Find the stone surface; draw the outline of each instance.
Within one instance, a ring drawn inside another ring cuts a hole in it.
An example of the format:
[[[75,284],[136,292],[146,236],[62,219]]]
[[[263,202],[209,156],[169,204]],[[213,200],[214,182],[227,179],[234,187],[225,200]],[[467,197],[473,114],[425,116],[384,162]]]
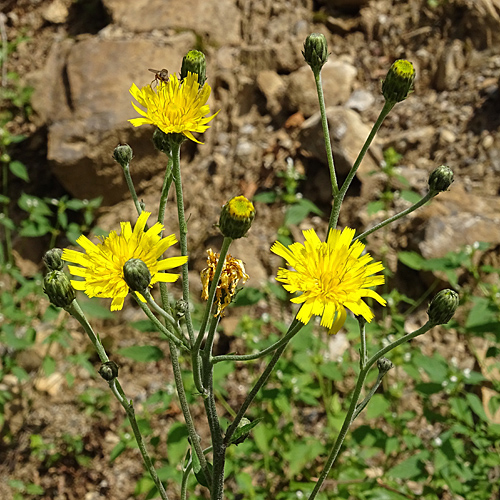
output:
[[[281,76],[276,71],[270,70],[263,70],[257,76],[257,82],[259,89],[264,95],[266,98],[266,103],[268,111],[274,116],[279,114],[282,109],[282,100],[286,89],[286,85]]]
[[[346,175],[352,166],[371,129],[368,125],[364,124],[356,111],[337,106],[326,109],[333,154],[337,173],[341,175]],[[299,135],[302,149],[327,165],[327,160],[322,130],[320,113],[318,112],[303,123]],[[378,146],[372,144],[358,171],[358,177],[376,169],[382,160],[382,155]]]
[[[329,60],[323,67],[321,74],[325,103],[326,106],[333,106],[343,104],[348,100],[357,71],[353,66],[348,63],[341,61]],[[294,72],[288,77],[287,98],[287,106],[291,112],[301,111],[306,117],[312,115],[319,109],[317,92],[313,74],[309,66],[305,65]]]
[[[187,52],[194,43],[194,37],[190,32],[170,37],[167,43],[159,44],[149,40],[102,40],[98,38],[90,38],[75,42],[68,40],[54,45],[44,70],[36,76],[39,82],[33,100],[33,106],[41,121],[48,123],[48,158],[55,174],[68,191],[77,198],[90,198],[104,195],[104,204],[111,204],[121,199],[127,190],[119,165],[112,159],[113,148],[120,143],[129,143],[134,150],[135,160],[132,167],[135,182],[150,178],[157,170],[156,154],[150,143],[152,127],[146,126],[135,129],[126,121],[138,115],[131,105],[132,98],[128,90],[133,81],[139,86],[150,83],[153,76],[147,69],[167,67],[176,70],[179,65],[179,55]]]
[[[114,22],[127,30],[135,32],[150,32],[154,30],[191,30],[210,43],[221,44],[237,43],[240,39],[241,11],[237,8],[235,0],[219,0],[215,2],[203,0],[191,0],[187,2],[183,0],[137,0],[133,1],[113,0],[103,0],[103,4],[110,13]]]

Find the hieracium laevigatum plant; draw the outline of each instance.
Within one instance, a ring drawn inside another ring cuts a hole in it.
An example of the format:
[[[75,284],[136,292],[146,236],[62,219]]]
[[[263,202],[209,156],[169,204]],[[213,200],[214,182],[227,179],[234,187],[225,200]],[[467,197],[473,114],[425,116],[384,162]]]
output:
[[[82,234],[77,241],[84,251],[52,249],[44,256],[48,271],[43,286],[53,305],[63,308],[78,320],[88,335],[102,362],[99,372],[126,412],[145,465],[162,499],[168,499],[168,493],[159,478],[146,447],[135,416],[133,405],[119,382],[117,364],[109,358],[98,335],[87,320],[76,299],[76,291],[83,291],[87,296],[111,299],[111,311],[121,311],[129,294],[168,341],[177,393],[189,436],[190,451],[182,465],[181,499],[187,498],[188,477],[192,472],[213,500],[224,498],[224,476],[227,448],[250,437],[252,428],[259,423],[246,419],[247,411],[291,341],[315,315],[321,318],[321,326],[334,336],[343,326],[349,310],[359,323],[360,367],[350,405],[339,433],[330,444],[330,452],[308,498],[316,498],[335,462],[349,428],[369,402],[385,375],[394,366],[385,356],[398,346],[450,320],[458,306],[459,297],[453,290],[441,290],[429,304],[427,323],[417,330],[401,336],[369,357],[364,326],[376,316],[365,299],[373,299],[376,308],[384,307],[387,301],[374,289],[384,283],[383,265],[365,252],[365,237],[415,210],[449,187],[453,180],[453,173],[447,166],[440,166],[430,174],[428,192],[420,201],[402,212],[357,235],[354,229],[337,227],[342,202],[364,156],[384,119],[396,104],[404,101],[412,91],[415,72],[412,63],[398,59],[390,68],[382,85],[385,104],[362,149],[342,185],[338,185],[330,141],[321,81],[321,70],[329,55],[324,35],[312,34],[305,41],[303,55],[312,70],[316,84],[330,174],[333,203],[326,234],[320,236],[312,229],[303,231],[304,242],[295,242],[288,246],[276,241],[269,250],[283,258],[284,264],[277,272],[276,280],[291,294],[296,313],[283,337],[263,351],[246,354],[214,355],[214,340],[224,310],[234,299],[238,284],[243,285],[248,277],[243,261],[228,254],[232,241],[246,236],[254,221],[255,209],[251,201],[242,196],[233,197],[222,208],[218,225],[224,239],[219,254],[209,250],[207,268],[202,272],[203,298],[207,301],[199,328],[195,329],[191,318],[187,239],[188,225],[184,209],[180,151],[182,142],[189,140],[202,144],[194,134],[203,133],[218,113],[211,113],[207,102],[212,89],[206,81],[205,56],[200,51],[191,51],[183,58],[181,73],[168,76],[165,70],[150,83],[139,89],[134,83],[129,90],[136,102],[132,106],[142,116],[128,120],[135,126],[154,125],[153,144],[165,155],[166,167],[158,204],[158,220],[150,221],[152,209],[139,203],[130,174],[132,151],[128,145],[118,145],[113,157],[121,165],[138,214],[135,223],[123,221],[119,232],[113,231],[96,243]],[[223,425],[217,408],[213,385],[214,365],[228,362],[249,362],[265,357],[267,365],[252,387],[248,387],[247,396],[229,426]],[[189,359],[197,399],[203,407],[211,438],[209,442],[201,442],[189,405],[178,359],[181,352]],[[179,227],[180,256],[171,250],[178,240],[174,234],[165,235],[164,220],[167,198],[174,185]],[[178,267],[182,276],[182,298],[172,298],[168,285],[179,278]],[[368,373],[376,365],[379,374],[373,386],[363,392]],[[161,300],[154,301],[150,289],[158,284]],[[70,280],[63,269],[64,261],[75,279]]]

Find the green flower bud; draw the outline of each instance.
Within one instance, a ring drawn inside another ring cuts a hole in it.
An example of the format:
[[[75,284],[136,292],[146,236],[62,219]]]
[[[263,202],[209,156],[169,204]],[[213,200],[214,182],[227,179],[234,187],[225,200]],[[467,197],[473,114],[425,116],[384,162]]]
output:
[[[151,274],[146,264],[141,259],[134,258],[130,259],[124,264],[123,269],[124,279],[131,290],[143,293],[147,288],[151,281]]]
[[[233,444],[238,445],[242,443],[249,437],[250,433],[251,432],[247,432],[245,433],[244,433],[232,442]],[[239,423],[235,432],[236,433],[238,433],[238,431],[246,426],[252,422],[248,419],[249,418],[243,417]]]
[[[45,253],[43,257],[43,261],[49,272],[50,271],[62,271],[63,267],[63,262],[61,258],[62,254],[62,249],[58,248],[53,248]]]
[[[406,60],[401,59],[394,62],[388,72],[386,78],[383,82],[382,87],[382,93],[386,100],[394,104],[405,100],[412,91],[415,75],[415,71],[412,63]]]
[[[314,72],[319,72],[328,59],[328,47],[326,38],[323,34],[313,33],[306,38],[304,45],[304,50],[301,52],[305,60]]]
[[[167,134],[158,128],[157,128],[153,134],[153,143],[156,149],[170,156],[171,154],[173,144],[182,144],[186,138],[183,134],[177,133],[171,133]]]
[[[431,191],[435,191],[440,192],[447,191],[450,186],[454,180],[454,175],[452,170],[448,166],[442,165],[438,167],[430,174],[428,183]]]
[[[221,213],[219,221],[219,227],[223,236],[235,239],[243,237],[249,229],[255,217],[255,210],[253,205],[248,199],[243,196],[237,196],[228,201],[223,207]]]
[[[388,371],[394,367],[393,363],[388,359],[384,357],[381,357],[377,362],[377,367],[381,375],[385,375]]]
[[[189,303],[182,299],[180,299],[176,301],[174,309],[177,317],[179,319],[185,316],[186,313],[189,309]]]
[[[124,168],[128,167],[133,157],[133,151],[131,147],[127,144],[119,144],[114,150],[113,154],[113,158]]]
[[[206,80],[206,59],[204,53],[200,51],[196,50],[191,50],[183,57],[180,75],[181,79],[187,78],[188,72],[194,73],[198,75],[198,82],[201,88],[203,86]]]
[[[66,307],[70,305],[76,297],[75,291],[71,284],[69,279],[66,274],[59,270],[51,270],[44,278],[44,285],[43,289],[52,304],[58,307]]]
[[[430,304],[427,312],[430,322],[435,325],[440,325],[448,323],[450,321],[458,307],[459,303],[459,295],[454,291],[449,289],[445,289],[436,294]]]
[[[103,363],[98,371],[100,375],[101,375],[103,379],[109,382],[118,377],[118,373],[119,369],[118,365],[113,361],[110,361]]]

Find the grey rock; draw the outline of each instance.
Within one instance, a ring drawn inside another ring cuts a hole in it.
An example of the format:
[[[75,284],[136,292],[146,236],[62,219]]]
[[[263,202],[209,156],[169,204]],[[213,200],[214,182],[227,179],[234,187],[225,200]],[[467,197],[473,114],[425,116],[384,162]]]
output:
[[[359,112],[363,112],[367,110],[372,106],[375,101],[375,99],[372,93],[368,91],[362,89],[358,89],[353,92],[345,104],[346,107],[354,110]]]
[[[240,34],[241,14],[234,0],[219,0],[215,2],[203,0],[192,0],[188,2],[184,0],[103,0],[103,4],[110,14],[115,24],[119,24],[127,30],[137,32],[150,32],[156,29],[164,31],[166,30],[177,31],[189,29],[202,36],[205,40],[218,44],[228,44],[240,42]]]

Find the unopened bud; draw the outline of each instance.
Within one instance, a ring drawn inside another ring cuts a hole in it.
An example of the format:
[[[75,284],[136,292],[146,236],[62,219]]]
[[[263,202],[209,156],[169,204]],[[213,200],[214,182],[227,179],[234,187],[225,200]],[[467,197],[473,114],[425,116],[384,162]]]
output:
[[[185,316],[189,309],[189,303],[182,299],[180,299],[176,301],[174,310],[177,317],[179,319]]]
[[[235,433],[239,433],[244,427],[249,425],[251,422],[248,418],[244,417],[243,417],[239,423],[235,432]],[[242,434],[233,441],[232,442],[233,444],[238,445],[242,443],[249,437],[250,433],[250,431],[249,431]]]
[[[243,237],[249,229],[255,217],[255,209],[253,205],[248,199],[243,196],[237,196],[228,201],[222,208],[219,223],[219,227],[223,236],[235,239]]]
[[[412,63],[406,60],[401,59],[394,62],[388,72],[385,80],[382,85],[382,93],[386,100],[387,101],[395,104],[406,99],[412,90],[415,77],[415,71]]]
[[[68,276],[61,271],[57,270],[53,270],[46,274],[44,278],[44,285],[43,289],[52,304],[58,307],[66,307],[70,305],[76,297],[75,291],[70,282]]]
[[[428,183],[430,190],[440,192],[447,191],[450,186],[454,180],[454,175],[452,170],[448,166],[442,165],[438,167],[430,174]]]
[[[381,357],[377,362],[377,367],[381,375],[385,375],[388,371],[394,367],[393,363],[388,359],[384,357]]]
[[[181,79],[187,78],[188,72],[198,75],[198,81],[200,88],[203,86],[206,80],[206,59],[204,53],[200,51],[196,50],[191,50],[183,57],[180,75]]]
[[[147,288],[151,281],[151,274],[146,264],[140,259],[132,258],[125,263],[123,267],[124,279],[131,290],[143,293]]]
[[[109,361],[104,363],[103,363],[98,371],[104,380],[108,381],[108,382],[118,377],[118,373],[119,369],[118,365],[113,361]]]
[[[459,296],[454,290],[446,289],[437,293],[430,303],[427,313],[428,314],[430,323],[437,325],[447,324],[450,321],[457,309],[459,304]]]
[[[320,71],[323,66],[326,62],[328,58],[328,47],[326,38],[323,34],[313,33],[306,38],[304,45],[304,49],[302,52],[305,60],[314,72]]]
[[[53,248],[45,253],[43,257],[43,261],[49,272],[50,271],[62,271],[63,267],[63,262],[61,258],[62,253],[62,249],[58,248]]]
[[[119,144],[114,150],[113,154],[113,158],[124,168],[128,167],[133,157],[133,151],[131,147],[127,144]]]

